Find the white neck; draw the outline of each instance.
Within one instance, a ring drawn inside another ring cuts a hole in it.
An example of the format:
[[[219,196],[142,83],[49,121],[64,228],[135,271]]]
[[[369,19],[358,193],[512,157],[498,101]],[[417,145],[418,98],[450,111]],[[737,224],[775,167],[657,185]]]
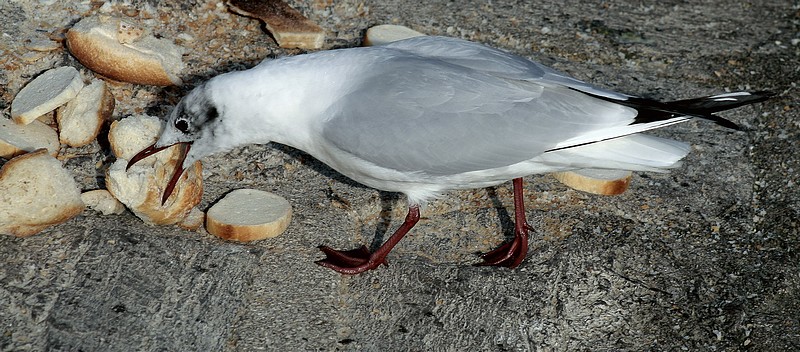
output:
[[[264,144],[272,141],[302,149],[310,144],[321,116],[339,98],[328,93],[336,90],[333,82],[316,70],[297,70],[295,64],[272,65],[268,62],[249,70],[224,74],[214,78],[207,83],[213,100],[220,110],[225,126],[232,138],[229,147],[247,144]]]

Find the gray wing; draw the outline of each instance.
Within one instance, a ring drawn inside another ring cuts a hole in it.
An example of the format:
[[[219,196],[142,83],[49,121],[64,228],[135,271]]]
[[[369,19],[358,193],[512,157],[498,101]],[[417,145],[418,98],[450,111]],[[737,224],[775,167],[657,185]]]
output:
[[[433,175],[445,175],[507,166],[535,157],[563,141],[584,133],[631,122],[637,113],[632,109],[591,97],[560,85],[536,80],[519,80],[477,70],[478,61],[461,65],[452,62],[412,55],[396,55],[364,68],[361,75],[353,78],[355,87],[330,109],[322,131],[323,137],[342,150],[380,166],[403,171],[421,172]],[[511,61],[497,60],[503,72],[510,72],[518,60],[511,56]]]
[[[539,81],[566,86],[593,94],[619,100],[625,100],[631,96],[598,87],[573,78],[568,75],[538,63],[513,54],[476,43],[456,38],[431,36],[421,36],[395,42],[386,45],[386,47],[393,48],[424,57],[440,60],[481,72],[509,79]]]

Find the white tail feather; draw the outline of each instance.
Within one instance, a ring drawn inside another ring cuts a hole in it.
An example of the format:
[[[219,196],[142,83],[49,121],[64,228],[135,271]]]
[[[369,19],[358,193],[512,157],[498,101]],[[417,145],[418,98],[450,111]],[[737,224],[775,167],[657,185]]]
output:
[[[692,117],[684,116],[679,116],[670,119],[638,124],[632,124],[603,129],[583,134],[579,136],[560,142],[552,150],[564,149],[607,140],[617,139],[623,136],[631,135],[649,130],[660,128],[690,120]]]
[[[583,168],[615,169],[637,171],[663,171],[680,165],[680,160],[688,154],[690,146],[683,142],[642,134],[634,134],[609,140],[543,154],[539,157],[543,163],[563,165],[567,164],[572,167]]]

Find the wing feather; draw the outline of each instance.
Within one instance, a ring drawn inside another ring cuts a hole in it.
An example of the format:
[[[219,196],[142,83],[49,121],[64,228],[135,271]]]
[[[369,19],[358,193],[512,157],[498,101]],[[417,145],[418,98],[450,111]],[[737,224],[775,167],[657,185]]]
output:
[[[353,89],[328,111],[329,120],[324,124],[323,137],[340,149],[375,164],[402,171],[444,175],[502,167],[530,159],[556,146],[561,142],[589,132],[630,123],[636,114],[634,109],[591,97],[569,88],[543,80],[524,75],[527,71],[520,69],[526,79],[515,79],[493,71],[485,72],[477,61],[464,60],[460,63],[398,51],[390,58],[373,63],[362,71],[371,73],[360,76]],[[524,60],[495,50],[480,46],[497,60],[504,73],[511,73]],[[477,58],[482,54],[468,51],[461,54]],[[452,55],[459,50],[446,51]]]
[[[443,61],[499,77],[517,80],[544,81],[565,86],[592,94],[616,100],[626,100],[632,96],[598,87],[576,79],[566,74],[534,61],[529,60],[517,55],[477,43],[456,38],[433,36],[420,36],[387,44],[386,46],[424,57]]]

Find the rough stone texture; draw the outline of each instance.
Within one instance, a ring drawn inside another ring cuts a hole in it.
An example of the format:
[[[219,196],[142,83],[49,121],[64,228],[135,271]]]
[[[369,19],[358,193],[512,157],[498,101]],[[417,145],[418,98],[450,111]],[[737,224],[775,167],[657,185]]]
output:
[[[800,63],[800,11],[788,1],[553,1],[352,1],[297,1],[290,3],[328,31],[327,48],[355,46],[368,26],[385,23],[402,24],[424,33],[464,37],[532,57],[588,81],[625,92],[663,99],[676,99],[740,89],[770,89],[780,94],[770,102],[723,114],[749,130],[734,133],[703,122],[693,122],[657,132],[695,145],[684,166],[668,174],[635,174],[628,193],[610,198],[570,191],[546,175],[526,177],[528,217],[535,229],[527,262],[515,270],[472,267],[477,253],[490,250],[511,234],[511,185],[449,194],[423,210],[423,220],[389,257],[389,266],[355,277],[342,276],[311,263],[322,256],[315,247],[321,243],[341,248],[379,242],[404,219],[404,200],[353,184],[305,154],[284,146],[250,146],[206,159],[204,207],[234,188],[258,188],[285,196],[296,208],[292,224],[282,237],[246,244],[226,243],[207,234],[187,232],[176,227],[148,227],[129,213],[107,217],[93,211],[31,238],[0,237],[0,349],[6,351],[84,351],[437,350],[441,351],[614,350],[661,350],[772,351],[800,349],[800,267],[798,218],[800,214],[800,131],[797,82]],[[0,107],[7,107],[18,90],[37,73],[59,65],[81,66],[62,49],[28,63],[23,41],[57,34],[83,16],[102,10],[147,21],[156,33],[188,48],[185,88],[161,88],[119,84],[111,87],[118,101],[115,119],[138,111],[162,115],[192,86],[220,72],[254,66],[261,58],[300,53],[279,49],[256,21],[229,13],[219,1],[146,0],[100,7],[101,2],[57,2],[22,0],[0,3],[4,19],[0,41]],[[102,164],[109,162],[100,143],[66,150],[67,164],[85,190],[102,186]]]

